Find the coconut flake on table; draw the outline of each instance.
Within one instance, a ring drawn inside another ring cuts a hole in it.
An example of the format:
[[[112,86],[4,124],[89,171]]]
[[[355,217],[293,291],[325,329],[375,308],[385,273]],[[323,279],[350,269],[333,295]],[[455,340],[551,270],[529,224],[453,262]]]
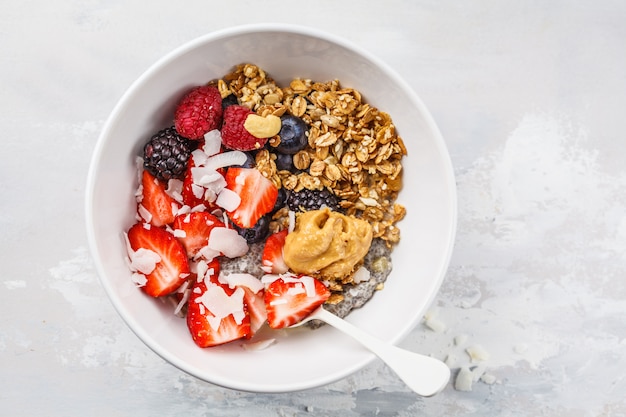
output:
[[[454,388],[458,391],[463,391],[467,392],[472,391],[473,379],[474,378],[473,373],[468,367],[464,366],[459,371],[455,380],[454,384]]]
[[[227,211],[232,211],[236,209],[241,203],[241,197],[235,192],[225,187],[218,195],[215,203],[220,207]]]
[[[240,235],[236,230],[225,227],[214,227],[210,233],[208,241],[208,247],[212,249],[221,252],[225,257],[233,258],[245,255],[248,251],[249,248],[246,239]]]
[[[424,324],[430,329],[435,332],[440,333],[444,332],[446,329],[446,325],[440,320],[436,316],[435,312],[431,310],[424,315]]]
[[[485,361],[489,359],[489,354],[482,346],[478,345],[473,345],[465,349],[466,353],[469,355],[471,362],[475,363],[476,362],[480,362]]]

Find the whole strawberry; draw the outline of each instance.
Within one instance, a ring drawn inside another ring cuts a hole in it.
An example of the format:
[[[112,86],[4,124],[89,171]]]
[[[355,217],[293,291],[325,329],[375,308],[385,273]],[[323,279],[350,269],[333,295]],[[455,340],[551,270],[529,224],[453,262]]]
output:
[[[210,131],[219,128],[222,121],[223,112],[221,95],[218,89],[214,86],[201,86],[193,89],[187,93],[179,103],[175,111],[175,127],[180,136],[193,140],[197,140],[202,139],[205,134]]]

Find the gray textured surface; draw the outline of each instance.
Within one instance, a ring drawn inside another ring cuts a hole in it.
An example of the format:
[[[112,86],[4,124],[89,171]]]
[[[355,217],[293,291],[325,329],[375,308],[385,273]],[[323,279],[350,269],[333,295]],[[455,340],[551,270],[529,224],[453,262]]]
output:
[[[0,276],[0,407],[6,415],[87,416],[219,415],[224,416],[483,416],[487,415],[626,416],[626,301],[626,181],[624,143],[624,113],[626,109],[626,4],[620,1],[476,2],[433,1],[337,2],[221,1],[155,2],[103,0],[50,2],[35,0],[0,3],[0,77],[3,81],[0,108],[4,124],[0,158],[0,216],[2,272]],[[405,348],[447,358],[455,375],[462,366],[495,376],[494,385],[476,381],[469,392],[457,391],[451,383],[440,395],[427,399],[416,398],[380,361],[333,385],[288,395],[263,395],[231,391],[196,380],[162,361],[131,333],[113,309],[99,283],[86,248],[83,203],[88,162],[103,122],[125,89],[161,55],[200,34],[237,24],[270,21],[307,24],[343,36],[382,58],[404,77],[430,108],[448,144],[457,177],[459,196],[459,231],[450,269],[425,324],[417,327],[402,343]],[[480,346],[490,357],[472,364],[465,349]]]

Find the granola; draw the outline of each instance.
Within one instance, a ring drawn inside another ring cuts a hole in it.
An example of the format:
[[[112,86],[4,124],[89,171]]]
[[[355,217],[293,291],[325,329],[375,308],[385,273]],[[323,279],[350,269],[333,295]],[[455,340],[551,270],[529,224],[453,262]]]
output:
[[[400,230],[396,224],[405,217],[406,209],[395,201],[402,186],[402,158],[407,154],[407,150],[393,123],[390,115],[365,102],[358,90],[343,87],[337,79],[324,82],[295,78],[285,87],[280,87],[264,70],[253,64],[245,63],[237,66],[221,79],[213,81],[223,98],[234,94],[240,104],[247,107],[261,116],[290,114],[302,118],[308,125],[308,146],[293,157],[293,163],[298,173],[278,169],[272,149],[280,144],[280,135],[270,138],[267,146],[256,154],[256,167],[279,188],[295,191],[304,189],[317,190],[327,189],[339,198],[339,204],[344,213],[368,221],[372,226],[377,256],[367,258],[368,266],[387,258],[392,248],[400,239]],[[355,277],[356,269],[349,276],[327,282],[333,294],[328,304],[339,304],[345,297],[346,285],[356,286],[362,283]],[[280,209],[274,216],[270,227],[273,232],[288,226],[289,214],[287,209]],[[384,277],[373,281],[372,291],[381,288]],[[385,269],[384,278],[390,271],[390,267]]]

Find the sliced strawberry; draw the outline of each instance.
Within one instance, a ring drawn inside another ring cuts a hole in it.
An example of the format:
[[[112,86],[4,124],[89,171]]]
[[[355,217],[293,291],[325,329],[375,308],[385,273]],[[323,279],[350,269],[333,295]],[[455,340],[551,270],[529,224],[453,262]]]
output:
[[[145,169],[142,174],[142,193],[139,210],[139,214],[144,220],[153,225],[159,227],[170,224],[174,221],[175,213],[180,207],[179,203],[166,193],[166,185],[157,179]],[[145,210],[149,213],[148,215],[143,211]]]
[[[272,182],[261,174],[259,170],[255,168],[248,168],[232,167],[227,170],[225,177],[228,189],[238,194],[242,201],[237,208],[227,213],[230,219],[241,228],[250,228],[254,226],[260,217],[268,213],[273,209],[278,195],[278,190]]]
[[[208,238],[211,231],[214,227],[224,227],[224,223],[219,219],[213,215],[207,212],[193,212],[186,214],[182,214],[175,217],[173,225],[174,230],[179,230],[183,231],[185,236],[178,238],[183,245],[187,253],[188,257],[192,258],[204,247],[208,244]]]
[[[251,334],[250,317],[245,306],[244,299],[245,292],[243,288],[230,289],[227,285],[221,284],[217,279],[217,271],[194,284],[188,304],[187,315],[187,325],[194,341],[201,348],[219,345],[243,338],[247,338]],[[214,260],[210,265],[219,261]]]
[[[282,274],[288,271],[288,267],[285,262],[283,256],[283,249],[288,231],[285,229],[269,236],[266,240],[262,254],[262,266],[265,272],[273,274]]]
[[[268,285],[265,291],[264,299],[267,313],[267,319],[270,327],[276,329],[287,327],[296,324],[305,318],[330,297],[330,292],[326,286],[320,281],[314,278],[307,276],[300,277],[291,277],[279,278]]]
[[[158,255],[160,259],[150,273],[146,272],[146,281],[145,285],[141,287],[146,293],[154,297],[164,296],[170,294],[178,288],[186,279],[190,272],[187,256],[182,244],[170,233],[161,228],[153,226],[146,229],[143,224],[137,223],[130,228],[128,232],[128,240],[132,249],[136,252],[141,249],[152,251]],[[138,253],[134,256],[140,256]]]
[[[194,163],[193,158],[190,158],[188,162],[187,167],[183,181],[183,187],[181,192],[183,201],[184,204],[189,206],[193,208],[201,204],[208,206],[207,202],[204,200],[202,191],[194,185],[192,176],[191,169],[195,167]],[[198,193],[198,196],[195,194]]]
[[[245,304],[250,317],[250,335],[246,338],[251,338],[263,325],[267,319],[267,314],[264,299],[264,291],[261,290],[255,294],[249,287],[242,286],[245,292],[244,299]]]

